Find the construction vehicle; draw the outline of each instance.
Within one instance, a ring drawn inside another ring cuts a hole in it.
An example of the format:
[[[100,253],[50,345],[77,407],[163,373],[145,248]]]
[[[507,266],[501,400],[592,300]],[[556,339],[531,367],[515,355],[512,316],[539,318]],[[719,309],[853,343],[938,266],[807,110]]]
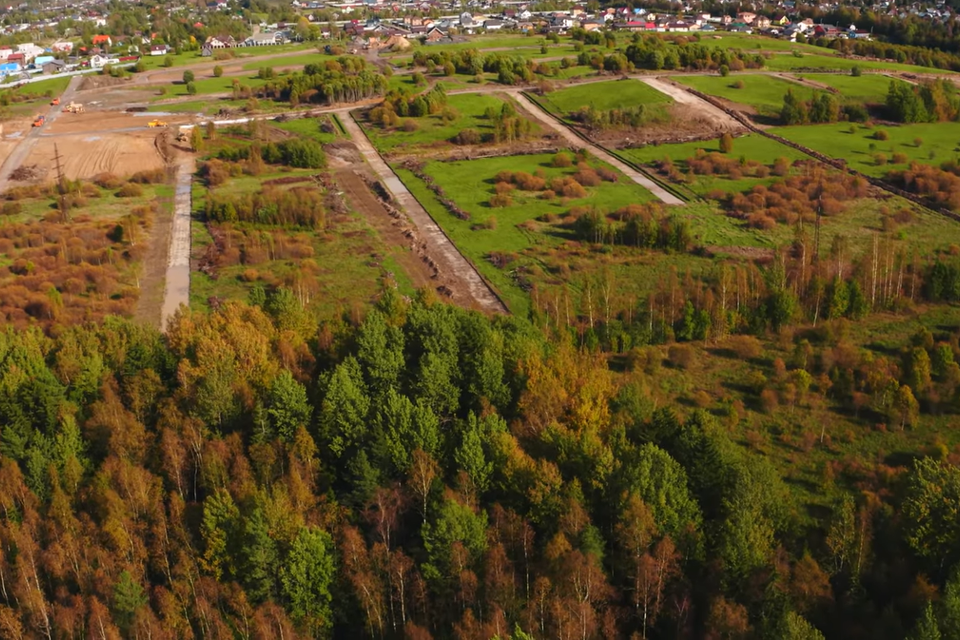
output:
[[[166,127],[168,126],[166,122],[159,120],[153,120],[149,122],[148,123],[148,127],[155,128],[162,127]]]
[[[34,121],[32,125],[34,127],[42,127],[45,122],[45,116],[43,115],[38,115]]]
[[[178,142],[185,142],[188,140],[188,136],[186,132],[182,130],[179,130],[175,140]]]
[[[56,98],[55,98],[50,102],[51,106],[56,106],[60,105],[60,98],[58,97]]]
[[[84,113],[84,106],[80,103],[71,102],[63,108],[69,113]]]

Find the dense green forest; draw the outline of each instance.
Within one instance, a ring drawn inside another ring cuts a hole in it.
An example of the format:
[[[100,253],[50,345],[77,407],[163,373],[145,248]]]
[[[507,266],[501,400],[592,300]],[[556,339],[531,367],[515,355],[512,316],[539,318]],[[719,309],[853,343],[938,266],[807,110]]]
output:
[[[164,335],[122,319],[57,330],[52,338],[36,330],[0,333],[0,636],[7,638],[595,638],[904,638],[952,638],[960,635],[960,580],[952,572],[960,554],[960,473],[946,448],[897,469],[865,460],[832,508],[808,513],[771,463],[734,442],[727,422],[705,411],[658,406],[643,392],[651,374],[616,374],[603,353],[578,347],[579,341],[512,317],[490,318],[420,296],[411,302],[388,289],[360,323],[312,321],[290,291],[255,292],[252,303],[230,302],[207,314],[183,312]],[[812,375],[825,356],[807,359]]]

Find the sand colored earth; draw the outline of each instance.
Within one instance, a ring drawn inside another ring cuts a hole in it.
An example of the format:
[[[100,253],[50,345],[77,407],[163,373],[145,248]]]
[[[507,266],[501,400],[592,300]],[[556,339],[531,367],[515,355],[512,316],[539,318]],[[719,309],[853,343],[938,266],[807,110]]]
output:
[[[55,174],[55,154],[59,152],[64,173],[68,179],[91,178],[100,173],[106,172],[125,177],[139,171],[162,168],[165,164],[154,142],[158,133],[151,131],[145,134],[137,133],[43,137],[39,139],[29,161],[37,166],[39,174],[46,171],[48,179]]]

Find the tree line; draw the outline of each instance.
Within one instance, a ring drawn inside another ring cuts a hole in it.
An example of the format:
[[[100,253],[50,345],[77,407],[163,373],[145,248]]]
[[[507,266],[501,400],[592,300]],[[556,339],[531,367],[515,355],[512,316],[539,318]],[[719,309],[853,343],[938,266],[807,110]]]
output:
[[[66,328],[54,338],[35,330],[0,332],[0,453],[0,629],[5,637],[229,637],[245,633],[262,637],[551,638],[815,638],[860,632],[878,638],[901,638],[911,627],[951,629],[960,610],[954,566],[959,535],[949,517],[960,501],[960,471],[945,454],[924,458],[906,473],[862,473],[858,491],[841,490],[828,513],[809,520],[770,461],[736,444],[715,416],[700,410],[683,417],[643,400],[646,373],[615,377],[602,354],[577,349],[566,336],[513,317],[490,318],[420,297],[409,303],[389,289],[361,322],[314,324],[291,291],[254,289],[250,305],[230,301],[211,314],[180,312],[165,336],[123,319]],[[955,343],[934,345],[921,335],[910,353],[908,378],[920,384],[954,369]],[[815,361],[799,344],[795,372]],[[839,382],[846,364],[832,356]],[[928,370],[919,351],[935,354]]]

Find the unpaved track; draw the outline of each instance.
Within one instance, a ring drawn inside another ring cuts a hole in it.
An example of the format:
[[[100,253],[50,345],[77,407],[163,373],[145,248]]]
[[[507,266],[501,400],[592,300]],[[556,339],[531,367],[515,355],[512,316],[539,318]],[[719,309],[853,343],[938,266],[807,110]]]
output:
[[[70,103],[73,99],[83,76],[74,76],[69,83],[67,88],[61,96],[60,106],[49,107],[46,116],[46,123],[40,127],[31,127],[26,133],[23,138],[12,151],[0,167],[0,192],[4,191],[10,187],[10,175],[28,159],[32,153],[42,131],[48,127],[62,112],[63,106]]]
[[[678,103],[689,106],[709,116],[716,124],[719,130],[732,130],[737,131],[745,129],[742,124],[724,112],[708,102],[675,85],[657,78],[647,77],[638,78],[650,87],[671,97]]]
[[[461,288],[465,288],[473,302],[482,310],[492,313],[507,313],[506,307],[489,287],[471,263],[463,256],[374,148],[357,123],[349,115],[341,119],[348,134],[380,180],[397,200],[418,229],[421,239],[435,251],[434,259],[440,267],[442,273],[449,274],[463,284],[452,292],[454,300],[462,296]]]
[[[195,162],[193,157],[182,159],[179,165],[176,179],[175,206],[173,222],[171,229],[169,256],[165,282],[165,291],[161,314],[161,329],[165,330],[169,322],[181,305],[189,307],[190,275],[191,221],[192,200],[191,196],[192,178],[195,171]]]
[[[588,148],[592,154],[619,170],[637,184],[647,189],[656,197],[666,204],[671,205],[684,205],[684,201],[664,189],[646,176],[619,160],[597,145],[585,141],[564,125],[542,110],[534,103],[521,93],[517,92],[512,95],[526,110],[538,120],[558,133],[575,148]]]

